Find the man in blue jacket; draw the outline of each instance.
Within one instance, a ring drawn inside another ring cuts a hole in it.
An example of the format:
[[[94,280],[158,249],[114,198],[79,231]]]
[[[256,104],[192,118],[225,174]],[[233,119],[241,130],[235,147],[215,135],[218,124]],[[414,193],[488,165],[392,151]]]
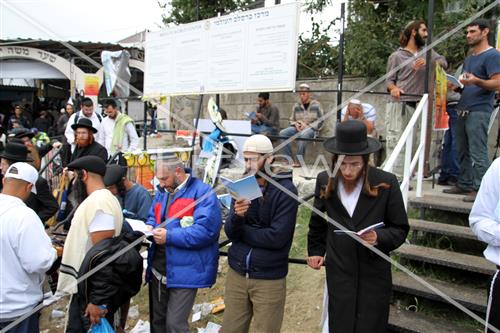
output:
[[[176,332],[189,332],[188,318],[195,300],[197,289],[210,287],[215,283],[218,264],[218,241],[221,224],[221,215],[218,200],[211,188],[185,170],[182,163],[175,156],[156,160],[155,172],[159,185],[146,221],[153,231],[154,241],[148,253],[148,267],[146,273],[146,280],[149,284],[151,333]]]
[[[264,196],[251,201],[243,199],[235,201],[229,217],[225,224],[225,231],[232,243],[228,253],[229,269],[226,279],[225,296],[225,310],[222,328],[224,333],[247,332],[253,316],[254,321],[253,326],[255,331],[268,333],[279,332],[282,324],[286,294],[286,276],[288,272],[288,257],[294,234],[298,202],[282,190],[284,188],[297,195],[297,190],[292,181],[292,172],[273,165],[273,147],[271,141],[266,136],[258,134],[250,137],[244,144],[243,152],[247,174],[255,174]],[[269,181],[261,175],[266,175],[274,181]]]

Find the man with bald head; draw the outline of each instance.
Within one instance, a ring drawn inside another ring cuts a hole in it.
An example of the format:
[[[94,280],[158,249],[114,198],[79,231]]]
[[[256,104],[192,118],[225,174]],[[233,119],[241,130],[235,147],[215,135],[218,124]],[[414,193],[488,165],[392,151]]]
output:
[[[24,162],[13,163],[7,170],[3,180],[3,189],[0,195],[0,253],[0,309],[0,330],[5,329],[20,317],[30,312],[42,301],[43,293],[41,288],[45,274],[52,265],[56,258],[56,250],[52,247],[50,239],[45,232],[40,220],[34,211],[26,206],[24,202],[32,192],[36,193],[35,183],[38,178],[38,174],[35,168]],[[39,332],[38,312],[35,312],[12,328],[9,332]]]
[[[159,183],[146,223],[153,232],[153,243],[148,252],[148,265],[145,279],[149,284],[151,333],[170,332],[190,332],[188,318],[191,312],[198,288],[209,288],[215,283],[218,264],[218,240],[222,222],[219,204],[215,193],[210,186],[191,175],[189,169],[185,169],[181,161],[172,155],[159,158],[155,164],[155,175]]]
[[[74,171],[76,175],[72,185],[79,205],[74,215],[65,243],[58,284],[58,290],[72,295],[66,332],[84,332],[80,319],[80,306],[78,298],[76,281],[82,262],[90,248],[102,240],[111,238],[120,234],[123,220],[120,204],[115,196],[105,187],[103,178],[106,171],[106,165],[100,157],[94,156],[85,156],[75,160],[67,165],[68,169]],[[99,304],[89,302],[83,310],[91,324],[96,324],[107,312],[99,308]]]

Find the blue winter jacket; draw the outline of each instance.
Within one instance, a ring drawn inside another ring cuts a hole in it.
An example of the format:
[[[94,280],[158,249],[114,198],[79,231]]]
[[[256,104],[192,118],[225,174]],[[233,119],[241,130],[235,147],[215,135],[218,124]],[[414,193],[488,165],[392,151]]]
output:
[[[167,218],[167,222],[165,226],[167,230],[167,237],[165,245],[166,267],[166,288],[204,288],[212,286],[215,282],[218,265],[218,240],[222,222],[220,209],[217,197],[209,185],[194,177],[190,176],[185,186],[176,193],[172,194],[159,187],[153,201],[146,224],[155,227]],[[146,281],[150,282],[152,275],[152,263],[157,244],[153,243],[148,252],[148,267],[146,271]],[[180,223],[181,219],[187,216],[193,216],[193,225],[182,227]],[[173,195],[168,210],[166,206],[169,195]]]
[[[245,216],[241,217],[234,213],[234,204],[231,210],[230,215],[224,226],[226,234],[232,242],[228,252],[228,261],[231,268],[241,275],[256,279],[280,279],[286,277],[288,270],[288,257],[294,234],[298,204],[297,200],[272,183],[268,183],[263,192],[263,197],[253,200]],[[272,179],[280,185],[296,195],[297,190],[292,181],[292,174],[288,172],[282,172]]]

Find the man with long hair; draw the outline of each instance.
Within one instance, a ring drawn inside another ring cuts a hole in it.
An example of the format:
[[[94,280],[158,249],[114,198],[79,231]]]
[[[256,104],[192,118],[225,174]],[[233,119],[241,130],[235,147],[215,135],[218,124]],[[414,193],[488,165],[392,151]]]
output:
[[[338,136],[328,139],[324,144],[325,149],[333,154],[332,163],[332,170],[320,173],[317,178],[314,201],[314,207],[348,230],[357,234],[349,234],[324,219],[323,215],[312,211],[308,235],[308,265],[318,271],[325,263],[328,294],[329,331],[336,333],[359,333],[364,332],[383,333],[387,332],[390,296],[392,287],[391,264],[371,251],[372,246],[388,255],[405,241],[409,228],[407,215],[398,182],[395,176],[372,166],[368,163],[370,154],[380,149],[381,145],[376,139],[367,137],[366,127],[361,121],[351,120],[338,124],[336,132]],[[384,222],[383,227],[374,230],[369,227]],[[359,234],[365,227],[369,230]]]
[[[424,90],[426,63],[425,54],[418,54],[426,44],[427,32],[427,28],[425,22],[421,20],[417,20],[409,23],[400,34],[400,47],[390,55],[387,65],[387,74],[386,82],[387,90],[390,94],[390,102],[386,105],[385,122],[386,155],[390,156],[412,116]],[[441,56],[432,49],[431,54],[432,65],[437,62],[446,68],[447,64],[445,58]],[[394,172],[399,178],[402,174],[403,168],[403,158],[398,158],[394,166]],[[406,64],[401,67],[404,62]],[[418,137],[418,129],[416,132]]]

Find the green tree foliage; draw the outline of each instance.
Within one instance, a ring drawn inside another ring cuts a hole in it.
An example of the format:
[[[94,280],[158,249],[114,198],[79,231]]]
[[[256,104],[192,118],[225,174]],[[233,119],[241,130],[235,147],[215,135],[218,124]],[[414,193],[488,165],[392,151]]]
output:
[[[220,12],[220,15],[225,15],[236,10],[243,10],[257,8],[263,5],[264,0],[199,0],[199,11],[201,20],[211,18],[217,16]],[[160,7],[169,9],[169,14],[163,16],[163,22],[165,25],[172,24],[182,24],[197,21],[197,0],[172,0],[170,1],[159,1]]]
[[[312,29],[312,33],[310,37],[305,37],[302,33],[299,37],[298,54],[298,70],[297,75],[299,78],[324,77],[334,75],[338,67],[337,57],[338,59],[338,47],[332,45],[332,41],[327,33],[336,21],[331,21],[329,25],[325,28],[321,29],[320,24],[315,22],[313,18],[311,19]]]
[[[407,23],[416,19],[427,19],[428,1],[421,0],[376,1],[356,0],[349,0],[346,35],[346,70],[349,74],[372,77],[376,77],[385,73],[387,57],[399,46],[399,34]],[[434,41],[460,24],[466,18],[470,17],[485,5],[485,0],[436,0],[433,19],[434,19],[433,40]],[[435,50],[440,54],[446,57],[450,69],[456,69],[466,56],[467,48],[464,33],[465,29],[459,31],[436,46]]]
[[[385,73],[387,59],[391,53],[399,47],[399,34],[407,23],[416,19],[427,19],[428,0],[348,0],[347,13],[347,23],[345,33],[345,66],[346,74],[368,77],[377,77]],[[491,2],[486,0],[435,0],[433,40],[435,40],[452,29]],[[457,68],[466,56],[467,48],[465,40],[464,30],[459,31],[438,45],[435,50],[447,59],[451,69]],[[320,12],[327,6],[332,5],[332,0],[306,0],[306,10],[312,14]]]

